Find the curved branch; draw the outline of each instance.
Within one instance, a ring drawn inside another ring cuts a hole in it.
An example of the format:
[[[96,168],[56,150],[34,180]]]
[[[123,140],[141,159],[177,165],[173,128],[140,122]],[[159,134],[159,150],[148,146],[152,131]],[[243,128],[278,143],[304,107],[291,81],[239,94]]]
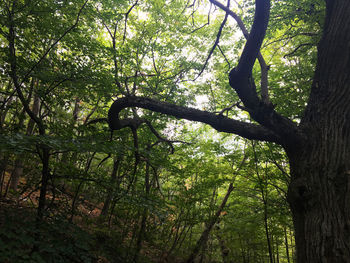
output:
[[[295,53],[301,48],[307,46],[312,46],[315,44],[311,43],[303,43],[299,45],[294,49],[294,50],[289,53],[284,55],[283,58],[288,58],[286,57],[294,56]]]
[[[251,31],[249,35],[248,39],[244,48],[237,67],[231,70],[229,77],[231,87],[235,89],[238,95],[246,107],[254,111],[261,101],[257,95],[255,87],[252,78],[251,78],[253,66],[258,55],[265,35],[268,23],[269,18],[270,6],[270,0],[256,0],[256,7],[254,20]]]
[[[281,140],[276,134],[261,126],[231,119],[219,114],[219,115],[209,112],[188,107],[180,106],[166,102],[162,102],[148,98],[132,96],[117,99],[111,106],[108,113],[108,121],[111,130],[119,130],[125,127],[125,120],[120,120],[119,115],[120,111],[129,107],[137,107],[173,116],[179,118],[208,124],[218,131],[236,134],[248,139],[253,139],[257,140],[273,142],[281,144]]]
[[[266,31],[268,25],[270,10],[270,0],[256,0],[256,8],[254,20],[248,39],[244,48],[236,70],[248,77],[250,75],[256,59],[260,50]]]
[[[268,23],[270,7],[270,0],[256,0],[256,7],[254,20],[251,31],[238,64],[236,68],[232,69],[229,75],[229,81],[231,86],[237,93],[253,119],[263,126],[270,130],[281,138],[283,146],[287,146],[294,147],[302,140],[303,136],[297,126],[297,125],[287,118],[282,116],[275,111],[273,105],[259,98],[256,92],[255,85],[251,75],[252,75],[252,69],[257,58],[265,35]],[[261,79],[265,82],[268,79]]]
[[[240,17],[226,6],[219,2],[220,1],[214,0],[209,0],[210,2],[224,11],[233,18],[234,18],[237,23],[239,27],[242,31],[246,39],[248,38],[249,34],[243,22]]]
[[[131,96],[126,97],[116,100],[112,105],[108,114],[108,119],[109,125],[112,130],[119,130],[126,126],[124,120],[120,120],[118,115],[121,110],[128,107],[138,107],[169,115],[179,118],[200,122],[208,124],[218,131],[236,134],[248,139],[252,139],[273,142],[292,148],[296,146],[303,138],[301,132],[295,123],[288,119],[278,114],[274,109],[273,105],[266,103],[259,98],[256,92],[254,82],[251,76],[253,67],[260,50],[266,31],[268,23],[270,7],[270,0],[256,0],[256,10],[253,25],[239,62],[237,68],[232,69],[229,75],[229,81],[231,86],[235,90],[254,120],[263,126],[261,126],[230,119],[221,114],[217,115],[216,114],[187,107],[178,106],[170,103],[153,100],[148,98]]]
[[[264,103],[266,104],[270,104],[270,102],[268,92],[268,72],[269,68],[264,59],[260,51],[258,54],[258,59],[261,69],[261,97]],[[218,7],[224,11],[228,14],[236,21],[244,36],[247,40],[249,38],[249,34],[241,18],[234,12],[227,7],[223,5],[223,4],[216,0],[209,0],[210,2]]]

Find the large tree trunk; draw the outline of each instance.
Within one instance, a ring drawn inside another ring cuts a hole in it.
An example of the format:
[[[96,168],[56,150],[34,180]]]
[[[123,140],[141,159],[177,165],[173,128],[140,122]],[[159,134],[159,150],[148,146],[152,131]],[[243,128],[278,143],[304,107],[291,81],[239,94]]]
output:
[[[297,262],[330,262],[350,262],[350,232],[349,223],[350,201],[349,158],[340,157],[338,150],[334,150],[333,153],[320,150],[316,151],[305,151],[304,156],[304,160],[299,159],[297,163],[291,163],[292,172],[294,179],[290,186],[288,198],[291,206],[295,230],[295,235],[297,250]],[[316,148],[322,147],[322,143],[315,144]]]
[[[318,48],[318,61],[308,106],[300,126],[306,139],[303,143],[292,149],[286,149],[290,159],[292,181],[288,193],[288,200],[291,206],[295,229],[295,235],[297,250],[297,259],[299,263],[306,262],[325,262],[329,263],[350,262],[350,0],[327,1],[327,3],[327,18],[325,24],[324,34]]]

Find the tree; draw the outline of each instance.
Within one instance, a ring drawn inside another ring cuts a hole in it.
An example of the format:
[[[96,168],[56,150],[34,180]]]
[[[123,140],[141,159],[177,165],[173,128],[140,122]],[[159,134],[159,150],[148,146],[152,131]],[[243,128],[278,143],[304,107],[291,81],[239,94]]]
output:
[[[350,143],[350,62],[350,2],[346,0],[326,0],[326,16],[323,28],[323,34],[318,46],[317,62],[307,106],[299,123],[293,121],[277,112],[274,106],[266,96],[266,86],[262,85],[262,96],[259,96],[252,75],[252,71],[268,26],[270,7],[270,0],[257,0],[253,25],[237,66],[231,70],[228,77],[230,85],[237,94],[244,105],[244,109],[257,124],[234,120],[223,115],[178,105],[145,97],[127,96],[116,100],[110,108],[108,118],[111,130],[118,130],[131,125],[135,120],[118,118],[120,111],[128,107],[138,107],[189,120],[208,124],[218,131],[236,134],[248,139],[272,142],[282,146],[289,159],[291,180],[288,191],[288,200],[293,216],[298,262],[350,262],[350,256],[350,213],[349,193],[350,177],[349,149]],[[233,14],[228,7],[214,0],[210,1],[226,12],[226,17]]]

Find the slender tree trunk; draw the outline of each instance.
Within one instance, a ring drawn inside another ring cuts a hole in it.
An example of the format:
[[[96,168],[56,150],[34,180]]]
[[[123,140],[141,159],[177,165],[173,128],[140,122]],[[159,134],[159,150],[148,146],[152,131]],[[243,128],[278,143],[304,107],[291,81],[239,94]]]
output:
[[[34,98],[32,110],[33,113],[36,117],[39,113],[40,107],[40,99],[38,95],[35,95]],[[35,121],[33,119],[29,119],[26,131],[27,136],[28,135],[32,135],[34,131]]]
[[[76,189],[74,197],[72,201],[71,212],[70,218],[69,221],[72,222],[74,218],[75,214],[75,211],[78,205],[79,198],[81,187],[83,186],[84,180],[81,180],[78,185]],[[95,151],[90,157],[87,162],[86,166],[84,170],[84,175],[87,175],[88,171],[89,171],[92,161],[96,153]]]
[[[200,260],[199,258],[199,263],[202,263],[206,261],[211,262],[211,259],[209,255],[208,259],[206,256],[208,251],[207,252],[208,245],[208,241],[201,247]]]
[[[294,263],[296,260],[296,256],[294,246],[293,244],[296,242],[293,243],[293,238],[294,234],[290,228],[290,240],[291,248],[292,262]]]
[[[286,252],[287,262],[290,263],[289,249],[288,240],[287,231],[285,226],[284,228],[284,236],[285,246]]]
[[[17,191],[17,188],[19,181],[23,175],[23,155],[18,155],[16,158],[15,165],[14,169],[11,175],[11,182],[10,187],[13,191]],[[40,99],[38,95],[35,95],[34,98],[32,110],[33,114],[36,116],[38,115],[40,107]],[[33,119],[29,119],[27,126],[26,133],[26,135],[32,135],[34,130],[35,121]],[[31,89],[34,89],[34,79],[32,79],[31,85]],[[20,125],[24,125],[22,120]]]
[[[232,183],[231,183],[223,200],[219,208],[215,214],[207,225],[205,230],[203,232],[192,252],[188,258],[186,262],[187,263],[193,263],[196,258],[199,252],[201,247],[205,246],[206,243],[208,239],[210,232],[217,221],[218,220],[221,213],[224,208],[229,197],[234,188]]]
[[[170,258],[173,251],[177,245],[180,238],[179,236],[179,232],[181,225],[181,219],[184,212],[182,208],[177,218],[174,223],[169,229],[168,242],[167,240],[166,244],[171,241],[173,233],[174,232],[173,229],[176,229],[172,244],[170,248],[168,251],[164,251],[162,257],[162,259],[164,255],[165,260],[163,261],[169,261],[168,259]],[[188,215],[184,215],[185,218]],[[165,245],[164,247],[166,247]]]
[[[69,218],[69,222],[73,222],[74,217],[75,215],[75,211],[78,205],[78,201],[80,194],[81,187],[82,187],[84,182],[85,181],[81,180],[75,190],[74,196],[72,202],[71,209],[71,213]]]
[[[3,109],[0,114],[0,129],[2,129],[6,119],[7,114],[10,108],[11,107],[9,107],[13,100],[13,96],[12,96],[8,98],[6,103],[3,107]],[[8,89],[9,91],[12,87],[11,86],[11,80],[8,85]]]
[[[11,180],[10,189],[17,191],[18,184],[20,180],[20,179],[23,175],[23,157],[24,156],[20,155],[16,157],[15,166],[13,172],[11,176]],[[38,115],[40,107],[40,99],[38,95],[35,95],[34,98],[32,110],[33,114],[36,116]],[[32,135],[34,130],[35,123],[33,119],[29,119],[26,130],[26,135]],[[34,81],[32,78],[32,90],[34,87]]]
[[[265,199],[263,199],[264,209],[264,223],[266,239],[268,248],[269,255],[269,259],[270,263],[274,263],[273,256],[271,241],[268,225],[268,218],[267,207],[267,203]],[[264,194],[262,191],[262,195]]]
[[[136,244],[136,248],[134,258],[134,262],[138,262],[139,253],[140,253],[142,247],[142,243],[144,238],[146,227],[147,218],[148,214],[148,210],[149,209],[145,208],[143,210],[142,216],[139,233],[138,238]],[[145,195],[146,199],[148,198],[150,191],[150,180],[149,171],[150,165],[148,161],[146,162],[145,177]]]
[[[50,175],[49,168],[50,150],[47,148],[43,147],[42,150],[42,157],[41,155],[42,161],[42,166],[43,164],[42,171],[42,179],[40,191],[39,202],[37,212],[37,222],[39,222],[43,219],[44,213],[46,206],[46,197],[48,185],[48,183]]]
[[[7,154],[2,155],[2,158],[0,162],[0,198],[2,195],[3,189],[5,182],[6,170],[9,158],[9,154],[5,153]]]
[[[11,179],[10,188],[11,189],[14,191],[17,191],[17,186],[18,188],[19,181],[23,174],[23,163],[22,156],[19,156],[16,158],[15,165],[14,169],[11,175]]]
[[[80,111],[80,107],[79,102],[80,104],[80,100],[81,99],[77,98],[76,97],[73,111],[73,124],[75,124],[78,120]]]
[[[118,171],[121,160],[119,157],[118,158],[114,160],[113,169],[111,174],[110,183],[110,184],[107,190],[107,194],[102,210],[100,215],[101,217],[105,217],[107,216],[111,201],[112,201],[113,197],[113,191],[115,191],[117,176]]]
[[[245,245],[242,241],[243,237],[238,233],[240,244],[240,250],[241,254],[240,252],[242,258],[242,262],[244,263],[248,262],[246,260]]]
[[[146,224],[147,220],[148,211],[145,207],[142,214],[142,216],[140,226],[140,228],[137,239],[136,243],[136,247],[135,251],[134,258],[133,262],[139,262],[139,258],[140,252],[142,248],[142,241],[143,243],[146,228]]]
[[[223,263],[229,263],[229,254],[230,250],[229,249],[226,245],[224,240],[219,232],[221,227],[217,226],[216,236],[219,242],[220,249]]]

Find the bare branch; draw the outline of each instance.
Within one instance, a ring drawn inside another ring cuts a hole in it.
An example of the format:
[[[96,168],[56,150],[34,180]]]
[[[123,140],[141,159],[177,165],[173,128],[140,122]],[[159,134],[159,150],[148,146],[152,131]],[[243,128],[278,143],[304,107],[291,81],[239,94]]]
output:
[[[83,123],[85,126],[88,122],[89,124],[89,121],[92,115],[94,114],[98,107],[100,100],[101,99],[98,99],[94,107],[89,114],[88,114]]]
[[[210,8],[209,9],[207,18],[207,22],[198,28],[194,29],[191,33],[193,33],[197,31],[210,24],[210,13],[212,8],[212,4],[210,4]]]
[[[111,153],[109,153],[105,158],[101,160],[99,164],[97,165],[97,169],[98,168],[106,161],[111,157]]]
[[[229,70],[231,67],[231,65],[223,51],[219,45],[218,44],[218,48],[223,56],[225,60],[228,65]]]
[[[208,25],[209,25],[209,22],[206,23],[199,27],[193,30],[191,33],[193,33],[203,28]]]
[[[240,105],[237,103],[235,103],[230,106],[223,109],[217,114],[222,115],[223,115],[224,112],[228,112],[229,111],[234,107]]]
[[[105,122],[108,123],[108,119],[106,118],[96,118],[98,119],[94,119],[90,121],[84,122],[84,125],[89,125],[97,123],[101,123]]]
[[[260,65],[261,71],[261,79],[260,83],[261,93],[261,98],[263,102],[267,105],[271,104],[270,99],[269,101],[268,84],[268,71],[270,67],[267,65],[261,53],[259,52],[258,56],[258,60]]]
[[[228,17],[228,13],[226,13],[223,21],[220,26],[219,30],[217,34],[215,42],[209,53],[205,62],[201,70],[197,76],[194,80],[196,80],[203,72],[206,67],[209,60],[215,49],[219,43],[220,38],[222,33],[222,31],[226,23]],[[230,2],[230,0],[228,0],[227,4],[227,8],[229,8]]]
[[[246,39],[247,37],[248,39],[249,34],[243,22],[240,17],[226,6],[219,2],[220,1],[214,0],[209,0],[210,2],[224,11],[228,14],[233,18],[234,18],[237,23],[239,27],[242,31]]]
[[[123,41],[122,43],[124,44],[126,38],[127,24],[128,17],[131,12],[136,5],[138,4],[138,0],[136,0],[136,1],[129,9],[125,14],[125,21],[124,28]]]
[[[293,50],[293,51],[283,56],[283,58],[290,57],[288,56],[292,56],[301,48],[307,46],[312,46],[315,44],[311,43],[304,43],[299,45]]]
[[[145,122],[148,126],[152,132],[158,139],[159,140],[158,142],[165,142],[169,145],[171,149],[171,153],[173,154],[175,150],[173,144],[172,146],[172,141],[166,139],[160,136],[159,134],[149,121],[145,121]],[[155,143],[156,145],[157,143],[157,142]]]

